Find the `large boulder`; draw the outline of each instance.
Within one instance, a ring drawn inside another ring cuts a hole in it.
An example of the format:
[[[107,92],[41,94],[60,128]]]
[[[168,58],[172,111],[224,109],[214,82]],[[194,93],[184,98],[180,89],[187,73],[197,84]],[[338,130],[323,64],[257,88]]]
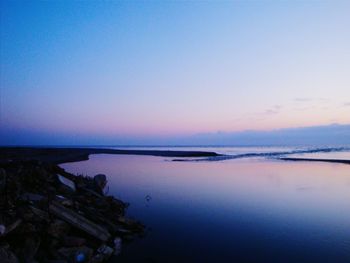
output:
[[[94,180],[96,191],[101,194],[103,194],[103,191],[107,183],[107,179],[106,175],[102,174],[98,174],[94,176]]]

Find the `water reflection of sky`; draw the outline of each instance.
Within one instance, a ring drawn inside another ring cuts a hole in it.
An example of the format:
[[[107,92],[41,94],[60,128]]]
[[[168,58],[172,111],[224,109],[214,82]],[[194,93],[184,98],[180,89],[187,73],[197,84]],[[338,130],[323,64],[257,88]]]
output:
[[[337,152],[326,152],[312,153],[294,154],[288,155],[288,157],[308,158],[315,159],[333,159],[346,160],[350,160],[350,151],[341,151]]]
[[[231,261],[252,262],[349,262],[350,252],[350,166],[341,164],[315,163],[302,162],[298,163],[269,160],[229,160],[221,162],[171,162],[163,158],[146,156],[93,155],[89,161],[61,165],[71,172],[88,174],[107,173],[109,180],[110,192],[130,203],[129,214],[141,220],[151,229],[146,238],[132,243],[125,248],[124,262],[138,261],[145,262],[227,262]],[[148,201],[144,198],[148,195],[152,198]]]

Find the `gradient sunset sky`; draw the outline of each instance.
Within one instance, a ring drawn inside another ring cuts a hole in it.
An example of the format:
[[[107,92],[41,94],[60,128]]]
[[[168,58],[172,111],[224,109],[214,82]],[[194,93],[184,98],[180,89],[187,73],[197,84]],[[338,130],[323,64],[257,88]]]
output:
[[[0,121],[3,134],[27,134],[28,140],[35,135],[37,140],[50,134],[65,136],[92,136],[102,138],[106,136],[134,136],[138,137],[157,136],[180,136],[221,131],[265,130],[333,124],[350,124],[350,1],[273,1],[191,2],[135,1],[131,2],[75,1],[20,2],[1,1],[1,90]]]

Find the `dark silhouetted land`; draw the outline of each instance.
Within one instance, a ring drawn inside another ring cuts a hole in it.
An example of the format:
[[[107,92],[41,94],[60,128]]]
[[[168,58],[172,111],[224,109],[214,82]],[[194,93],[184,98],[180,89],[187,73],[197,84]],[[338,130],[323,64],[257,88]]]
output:
[[[334,159],[325,159],[309,158],[305,158],[287,157],[283,157],[278,159],[281,159],[279,160],[292,161],[309,161],[320,162],[324,162],[337,163],[350,164],[350,160]]]
[[[114,149],[92,148],[52,148],[44,147],[46,148],[36,147],[0,147],[0,161],[7,161],[11,160],[15,161],[20,160],[37,160],[57,164],[69,162],[74,162],[79,161],[88,160],[90,154],[108,154],[131,155],[143,155],[167,157],[212,157],[220,155],[214,152],[190,151],[184,151],[150,150],[120,150]]]

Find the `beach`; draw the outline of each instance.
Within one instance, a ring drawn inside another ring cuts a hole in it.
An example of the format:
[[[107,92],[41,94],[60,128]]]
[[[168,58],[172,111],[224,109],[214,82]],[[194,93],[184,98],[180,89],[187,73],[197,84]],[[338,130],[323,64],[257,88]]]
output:
[[[97,244],[111,248],[110,237],[120,238],[122,246],[114,248],[116,255],[111,252],[104,258],[114,262],[196,262],[233,261],[258,263],[267,260],[275,262],[326,262],[330,259],[346,263],[350,255],[350,214],[347,201],[350,197],[349,152],[347,147],[330,148],[252,147],[165,147],[75,148],[1,147],[0,165],[9,175],[19,168],[41,186],[47,177],[59,179],[57,173],[67,178],[57,184],[72,187],[87,199],[105,194],[118,201],[120,214],[114,219],[108,214],[97,219],[91,211],[99,209],[97,199],[90,203],[90,207],[85,216],[97,224],[108,226],[109,232],[96,233],[78,225],[73,226],[75,236],[83,236],[89,248],[78,246],[75,251],[91,257],[101,252],[93,239],[102,239]],[[53,211],[62,219],[61,213],[73,214],[75,210],[70,206],[61,206],[58,202],[66,204],[72,194],[53,185],[57,196],[64,196],[64,199],[57,199]],[[48,195],[47,189],[30,184],[26,191],[13,197],[13,202],[24,195],[34,200],[43,199]],[[106,174],[105,190],[101,192],[91,183],[98,174]],[[35,208],[45,214],[45,207],[34,201]],[[126,235],[117,226],[121,224],[130,232]],[[30,174],[34,170],[55,171]],[[19,249],[21,244],[11,241],[11,245]],[[58,247],[56,251],[67,251],[65,247]],[[72,224],[69,216],[62,218]],[[16,236],[19,232],[13,231],[9,236]],[[16,173],[9,180],[14,183]],[[102,217],[109,218],[105,223]],[[124,216],[131,221],[125,221]]]
[[[30,160],[34,160],[58,164],[62,163],[82,161],[89,159],[89,155],[96,154],[131,155],[155,156],[177,158],[184,158],[186,159],[174,159],[174,161],[188,160],[186,158],[202,158],[205,160],[211,160],[216,161],[240,158],[263,157],[275,157],[281,160],[292,161],[309,161],[326,162],[350,164],[350,158],[346,159],[328,158],[312,158],[298,157],[285,157],[285,155],[289,155],[309,153],[327,153],[343,151],[349,151],[349,147],[328,147],[312,148],[305,150],[287,150],[283,149],[278,151],[271,151],[266,153],[262,152],[254,153],[233,154],[229,153],[217,153],[213,151],[204,151],[202,147],[125,147],[122,149],[114,149],[110,147],[100,148],[96,147],[84,147],[86,148],[72,147],[0,147],[0,161],[6,162],[10,160],[17,161]],[[205,147],[211,150],[216,147]]]

